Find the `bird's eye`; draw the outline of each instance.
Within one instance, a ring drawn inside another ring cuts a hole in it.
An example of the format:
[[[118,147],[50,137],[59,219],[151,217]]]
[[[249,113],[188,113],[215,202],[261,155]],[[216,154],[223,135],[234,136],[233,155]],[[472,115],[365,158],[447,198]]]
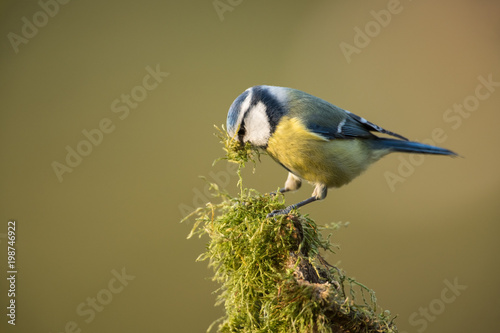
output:
[[[238,132],[238,136],[240,140],[240,142],[243,138],[245,134],[245,130],[244,128],[240,128]]]
[[[242,142],[243,142],[243,138],[245,135],[246,131],[243,123],[242,123],[239,129],[237,134],[238,136],[239,141]]]

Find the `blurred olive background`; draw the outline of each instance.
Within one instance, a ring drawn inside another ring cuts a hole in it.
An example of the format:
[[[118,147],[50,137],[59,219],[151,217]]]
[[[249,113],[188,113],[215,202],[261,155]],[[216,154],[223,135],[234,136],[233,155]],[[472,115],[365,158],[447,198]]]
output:
[[[212,167],[212,161],[224,154],[212,127],[224,123],[229,104],[246,88],[258,84],[289,86],[306,91],[352,111],[384,127],[415,140],[428,140],[438,128],[440,145],[458,152],[463,158],[427,157],[402,164],[409,156],[394,154],[386,157],[345,188],[330,191],[327,200],[304,208],[318,223],[351,222],[332,237],[342,250],[326,258],[376,291],[380,305],[398,315],[397,322],[401,332],[468,332],[493,331],[499,309],[500,158],[498,154],[500,111],[500,4],[496,1],[379,1],[316,1],[312,2],[258,1],[68,1],[3,1],[0,7],[0,138],[0,231],[2,276],[6,277],[6,236],[8,219],[17,220],[17,326],[7,325],[6,308],[8,303],[6,278],[0,279],[1,331],[15,332],[204,332],[222,313],[222,307],[214,307],[216,287],[206,262],[195,263],[208,238],[185,240],[193,222],[179,223],[186,211],[208,200],[202,175],[235,193],[236,175],[222,162]],[[287,172],[264,155],[255,172],[245,171],[245,184],[265,193],[284,184]],[[53,165],[67,166],[67,146],[87,154],[57,175]],[[313,188],[306,184],[300,192],[286,195],[288,203],[308,198]],[[386,180],[387,172],[403,175],[391,188]],[[481,78],[497,82],[479,89],[480,99],[474,98]],[[461,113],[446,110],[463,102],[472,103]],[[85,130],[94,134],[95,145],[86,144]],[[348,44],[358,49],[346,56],[342,50]],[[467,287],[452,291],[444,281]],[[398,12],[389,18],[381,16],[388,8]],[[100,125],[111,133],[95,134]],[[23,26],[37,22],[36,31]],[[369,35],[354,38],[367,28]],[[147,75],[157,70],[157,79]]]

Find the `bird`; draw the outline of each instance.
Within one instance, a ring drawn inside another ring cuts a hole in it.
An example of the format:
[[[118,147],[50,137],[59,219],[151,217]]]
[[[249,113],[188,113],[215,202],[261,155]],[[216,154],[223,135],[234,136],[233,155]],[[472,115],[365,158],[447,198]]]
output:
[[[283,209],[271,211],[266,217],[289,214],[292,210],[313,202],[325,199],[329,188],[338,188],[349,183],[367,169],[370,165],[389,153],[398,152],[458,156],[453,151],[443,148],[411,141],[399,134],[387,130],[359,116],[303,91],[291,88],[265,85],[257,85],[247,89],[234,100],[229,109],[227,117],[226,128],[228,135],[243,144],[249,143],[253,146],[261,149],[289,172],[284,187],[278,190],[282,193],[298,190],[304,180],[315,186],[311,197]],[[378,136],[382,134],[389,137]]]

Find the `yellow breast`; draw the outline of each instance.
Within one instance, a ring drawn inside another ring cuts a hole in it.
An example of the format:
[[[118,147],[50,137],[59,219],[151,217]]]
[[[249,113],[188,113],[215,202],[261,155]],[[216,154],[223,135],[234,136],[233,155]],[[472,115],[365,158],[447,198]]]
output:
[[[324,184],[330,187],[339,187],[348,183],[354,178],[363,172],[369,165],[385,155],[388,151],[373,151],[363,139],[336,139],[330,140],[308,130],[299,119],[285,116],[280,121],[275,131],[268,142],[267,153],[294,174],[310,182]]]

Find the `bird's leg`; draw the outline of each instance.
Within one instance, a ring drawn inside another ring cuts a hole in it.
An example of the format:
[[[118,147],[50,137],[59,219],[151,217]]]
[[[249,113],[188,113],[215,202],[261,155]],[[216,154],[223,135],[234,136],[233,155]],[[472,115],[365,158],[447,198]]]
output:
[[[327,193],[327,188],[325,185],[321,184],[317,184],[315,188],[311,197],[296,204],[291,205],[287,207],[284,209],[279,210],[275,210],[268,214],[267,217],[271,217],[279,215],[284,215],[290,213],[291,210],[301,207],[315,201],[324,199],[326,197]]]
[[[298,190],[301,186],[302,181],[301,180],[301,179],[290,172],[285,183],[285,186],[278,191],[281,193],[285,193],[285,192]],[[278,193],[276,192],[271,192],[270,195],[275,195]]]

